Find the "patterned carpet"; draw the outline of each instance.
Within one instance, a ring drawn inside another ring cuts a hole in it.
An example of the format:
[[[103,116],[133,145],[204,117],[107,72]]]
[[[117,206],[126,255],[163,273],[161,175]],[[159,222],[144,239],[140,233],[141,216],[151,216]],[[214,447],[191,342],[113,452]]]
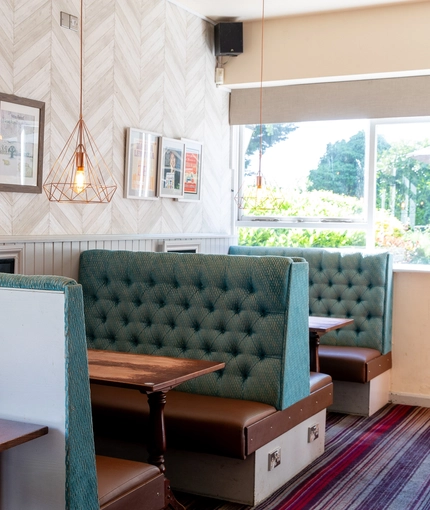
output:
[[[390,404],[369,418],[329,413],[327,419],[326,449],[324,454],[271,497],[253,509],[256,510],[430,510],[430,408],[424,408]],[[251,507],[178,493],[177,499],[184,504],[188,510],[250,510]]]

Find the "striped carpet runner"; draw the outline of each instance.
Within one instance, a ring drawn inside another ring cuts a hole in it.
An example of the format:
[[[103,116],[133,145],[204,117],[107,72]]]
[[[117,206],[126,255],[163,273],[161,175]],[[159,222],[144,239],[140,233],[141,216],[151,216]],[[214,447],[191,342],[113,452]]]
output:
[[[331,413],[327,414],[326,444],[325,453],[273,495],[253,510],[430,510],[430,408],[425,408],[390,404],[369,418]],[[194,497],[188,500],[188,494],[185,503],[188,510],[251,510],[248,506]]]

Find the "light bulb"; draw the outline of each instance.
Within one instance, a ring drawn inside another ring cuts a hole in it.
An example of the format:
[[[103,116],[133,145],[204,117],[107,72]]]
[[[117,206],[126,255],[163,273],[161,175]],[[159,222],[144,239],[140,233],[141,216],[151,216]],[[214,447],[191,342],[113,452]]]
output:
[[[76,169],[73,186],[74,191],[79,194],[84,190],[85,186],[85,179],[84,156],[84,152],[76,152]]]

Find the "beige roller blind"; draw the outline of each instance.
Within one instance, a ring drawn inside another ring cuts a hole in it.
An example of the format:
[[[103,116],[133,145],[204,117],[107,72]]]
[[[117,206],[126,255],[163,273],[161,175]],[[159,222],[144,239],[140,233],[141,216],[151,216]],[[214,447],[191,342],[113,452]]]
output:
[[[268,87],[263,89],[262,112],[262,123],[278,123],[323,120],[401,117],[425,116],[430,114],[430,76],[418,76],[420,77],[392,78],[311,84]],[[235,89],[231,91],[230,121],[231,125],[250,124],[259,124],[260,120],[259,88],[251,89]]]

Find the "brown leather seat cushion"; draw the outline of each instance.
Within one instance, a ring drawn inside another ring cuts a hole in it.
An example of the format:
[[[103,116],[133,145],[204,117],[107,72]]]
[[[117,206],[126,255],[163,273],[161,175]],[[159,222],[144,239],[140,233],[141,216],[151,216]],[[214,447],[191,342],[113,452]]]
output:
[[[368,381],[367,367],[369,362],[381,356],[381,353],[376,349],[346,346],[319,345],[319,351],[320,371],[329,375],[335,380],[364,383]]]
[[[102,456],[96,456],[96,461],[99,503],[101,509],[118,510],[141,510],[145,505],[145,508],[155,510],[164,508],[164,477],[156,466],[144,463]]]
[[[274,407],[262,403],[243,400],[223,398],[175,391],[170,391],[167,395],[167,401],[164,409],[165,415],[167,446],[188,450],[199,451],[238,458],[245,458],[245,431],[246,427],[276,412]],[[138,443],[143,441],[147,434],[146,427],[149,410],[146,396],[135,390],[91,384],[91,393],[95,435],[122,438]]]
[[[332,383],[332,377],[324,373],[316,372],[310,372],[310,392],[312,393],[324,387],[331,383]]]

